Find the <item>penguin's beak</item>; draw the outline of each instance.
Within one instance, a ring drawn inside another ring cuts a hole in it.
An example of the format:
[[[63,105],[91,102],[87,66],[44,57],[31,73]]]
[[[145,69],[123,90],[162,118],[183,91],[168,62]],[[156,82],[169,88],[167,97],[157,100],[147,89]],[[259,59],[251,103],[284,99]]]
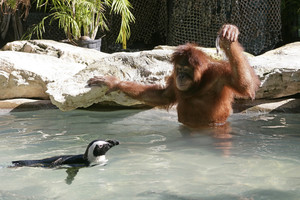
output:
[[[114,146],[119,145],[119,141],[115,140],[106,140],[106,142],[110,144],[109,145],[110,148]]]

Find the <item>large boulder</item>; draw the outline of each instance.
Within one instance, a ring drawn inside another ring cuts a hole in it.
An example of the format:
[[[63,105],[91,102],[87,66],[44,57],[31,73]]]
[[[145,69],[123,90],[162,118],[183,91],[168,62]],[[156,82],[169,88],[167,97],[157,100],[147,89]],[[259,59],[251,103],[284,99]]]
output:
[[[29,98],[50,99],[51,94],[47,93],[49,82],[56,82],[60,80],[67,80],[74,76],[75,74],[100,58],[109,55],[98,51],[96,51],[82,48],[63,43],[61,43],[49,40],[35,40],[31,41],[15,41],[4,46],[0,52],[0,78],[1,88],[0,99]]]
[[[44,40],[38,40],[34,41],[18,41],[7,44],[0,53],[0,78],[1,88],[0,99],[19,98],[23,97],[28,98],[38,98],[45,99],[49,98],[51,102],[62,110],[71,110],[80,107],[86,107],[99,102],[110,104],[113,102],[122,105],[131,106],[142,105],[143,103],[133,99],[118,91],[105,95],[107,87],[88,87],[86,83],[89,78],[100,75],[113,75],[118,77],[122,80],[136,81],[147,84],[165,84],[165,77],[171,73],[172,67],[169,61],[174,48],[172,47],[162,47],[149,51],[145,51],[130,53],[121,53],[107,54],[96,51],[57,42]],[[257,93],[257,98],[276,98],[296,94],[300,92],[300,63],[295,62],[300,56],[300,43],[294,43],[255,57],[247,54],[251,65],[254,67],[262,82],[261,88]],[[216,56],[214,49],[202,49],[212,56]]]
[[[260,77],[261,79],[261,86],[259,90],[256,94],[256,98],[260,99],[265,98],[276,98],[288,96],[293,95],[300,92],[300,64],[299,60],[300,56],[300,42],[295,42],[271,51],[265,53],[259,56],[249,58],[250,63]]]
[[[30,53],[19,52],[5,51],[0,51],[0,86],[1,88],[0,99],[25,98],[34,98],[49,99],[49,93],[46,93],[49,82],[55,82],[61,79],[67,79],[75,75],[79,71],[85,68],[87,65],[67,61],[50,56]]]
[[[63,110],[70,110],[79,107],[87,107],[95,103],[102,102],[114,102],[120,105],[129,106],[141,105],[142,103],[127,96],[123,93],[118,91],[112,92],[106,96],[107,87],[93,87],[91,88],[87,86],[87,81],[94,76],[113,75],[119,77],[121,80],[136,81],[147,84],[155,83],[164,85],[165,81],[164,76],[171,73],[172,67],[170,63],[166,62],[171,53],[170,51],[160,50],[156,50],[154,51],[146,51],[131,53],[116,53],[100,59],[74,75],[69,79],[61,79],[55,82],[49,83],[47,93],[51,94],[50,97],[53,103]]]

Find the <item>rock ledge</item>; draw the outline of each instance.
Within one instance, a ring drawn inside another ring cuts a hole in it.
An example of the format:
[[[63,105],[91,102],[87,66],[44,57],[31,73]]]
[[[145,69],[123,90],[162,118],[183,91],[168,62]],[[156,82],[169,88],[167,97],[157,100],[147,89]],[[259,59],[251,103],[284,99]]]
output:
[[[17,41],[7,44],[0,52],[0,86],[1,88],[0,99],[4,100],[8,99],[21,98],[48,99],[61,110],[65,111],[83,107],[88,107],[99,102],[111,104],[111,102],[126,106],[131,106],[142,105],[143,103],[130,98],[118,91],[105,95],[107,87],[87,87],[86,83],[89,78],[98,75],[113,75],[118,77],[123,80],[137,81],[146,84],[157,83],[165,85],[165,76],[170,74],[172,70],[172,66],[169,61],[174,47],[169,47],[161,46],[151,51],[145,51],[130,53],[119,53],[109,54],[48,40],[35,40],[33,41]],[[250,63],[254,68],[261,80],[262,84],[256,95],[257,99],[270,99],[284,97],[300,93],[300,62],[298,61],[300,56],[300,42],[296,42],[268,52],[262,55],[255,57],[247,54]],[[203,50],[213,57],[217,57],[214,49],[204,49]]]

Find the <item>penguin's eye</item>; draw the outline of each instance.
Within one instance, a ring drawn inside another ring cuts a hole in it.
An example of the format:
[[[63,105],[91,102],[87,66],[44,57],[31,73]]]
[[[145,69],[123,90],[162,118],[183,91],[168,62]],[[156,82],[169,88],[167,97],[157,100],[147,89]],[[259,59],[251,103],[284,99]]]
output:
[[[102,145],[98,145],[99,148],[102,148],[104,146]]]

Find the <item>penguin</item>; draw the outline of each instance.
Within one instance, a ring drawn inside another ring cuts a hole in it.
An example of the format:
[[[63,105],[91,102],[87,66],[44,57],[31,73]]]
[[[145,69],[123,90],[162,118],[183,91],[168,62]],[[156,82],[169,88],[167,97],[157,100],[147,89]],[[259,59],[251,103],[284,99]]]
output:
[[[107,160],[106,161],[105,155],[108,150],[114,146],[119,145],[119,141],[115,140],[108,140],[104,141],[100,140],[95,140],[91,142],[88,145],[84,154],[74,155],[66,155],[56,156],[48,158],[37,160],[24,160],[12,161],[13,166],[16,167],[21,167],[25,166],[32,167],[41,167],[52,168],[56,167],[65,166],[76,167],[76,168],[92,166],[100,164],[105,164]]]

